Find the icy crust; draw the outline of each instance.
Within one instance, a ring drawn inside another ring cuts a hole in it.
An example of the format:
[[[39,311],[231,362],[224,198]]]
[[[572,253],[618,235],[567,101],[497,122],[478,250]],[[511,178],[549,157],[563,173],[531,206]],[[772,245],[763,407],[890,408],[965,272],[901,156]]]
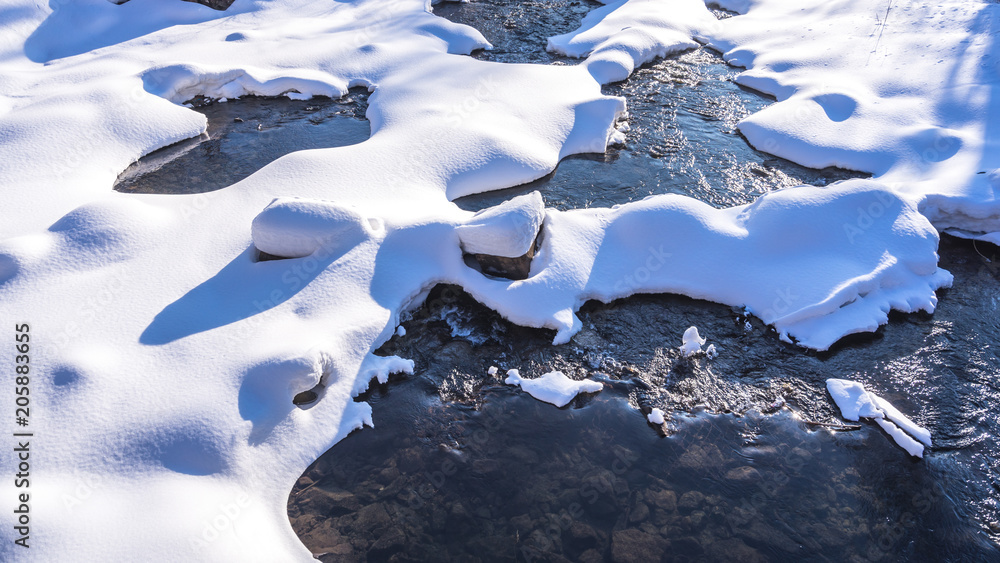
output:
[[[660,0],[618,0],[588,13],[577,31],[549,38],[547,50],[570,57],[586,57],[584,64],[598,82],[604,84],[625,80],[635,68],[656,58],[696,47],[700,45],[691,38],[699,30],[710,29],[716,21],[700,0],[675,0],[668,2]]]
[[[1000,167],[1000,130],[995,125],[997,90],[1000,86],[1000,49],[994,35],[1000,23],[1000,5],[994,2],[954,0],[883,3],[810,0],[727,0],[711,3],[744,14],[716,21],[699,1],[657,2],[649,0],[619,0],[591,12],[578,30],[552,39],[548,49],[572,57],[588,57],[584,63],[600,82],[624,80],[635,66],[673,51],[693,47],[693,36],[724,53],[726,62],[748,69],[737,77],[738,83],[776,97],[778,102],[744,119],[738,128],[754,147],[816,169],[832,166],[871,173],[920,204],[933,225],[986,236],[986,240],[1000,240],[1000,188],[986,177]]]
[[[828,391],[840,409],[843,417],[848,420],[857,421],[861,418],[872,418],[893,440],[910,454],[916,457],[923,457],[924,448],[932,446],[931,433],[925,428],[918,425],[895,408],[892,404],[871,392],[867,391],[861,383],[840,379],[828,379],[827,384]]]
[[[847,334],[873,330],[887,322],[887,313],[893,309],[905,312],[933,311],[937,302],[934,290],[951,285],[951,274],[937,267],[937,233],[912,203],[873,181],[853,180],[827,188],[805,186],[773,192],[750,205],[721,210],[689,198],[672,195],[655,196],[610,209],[548,211],[543,242],[529,279],[510,283],[464,276],[459,281],[478,299],[518,324],[557,329],[556,343],[566,342],[582,327],[574,312],[589,298],[606,302],[637,293],[675,293],[742,307],[774,327],[784,339],[822,351]]]

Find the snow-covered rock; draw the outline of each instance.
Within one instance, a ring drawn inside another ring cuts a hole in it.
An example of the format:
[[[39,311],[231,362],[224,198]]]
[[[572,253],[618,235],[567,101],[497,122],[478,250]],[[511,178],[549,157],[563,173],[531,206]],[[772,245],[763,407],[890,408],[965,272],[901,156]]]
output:
[[[478,212],[463,224],[456,227],[462,248],[467,253],[512,258],[520,257],[532,250],[545,216],[545,207],[540,193],[536,191],[510,199],[501,204]]]
[[[589,380],[574,381],[558,371],[554,371],[547,373],[536,379],[523,379],[515,368],[507,372],[506,385],[519,385],[522,390],[539,400],[550,403],[558,407],[563,407],[575,398],[579,393],[595,393],[602,390],[603,386],[600,382]]]
[[[257,215],[252,223],[251,231],[254,244],[258,250],[277,256],[288,258],[304,257],[321,250],[326,256],[339,254],[369,237],[377,223],[366,220],[357,210],[328,201],[294,198],[277,198]]]

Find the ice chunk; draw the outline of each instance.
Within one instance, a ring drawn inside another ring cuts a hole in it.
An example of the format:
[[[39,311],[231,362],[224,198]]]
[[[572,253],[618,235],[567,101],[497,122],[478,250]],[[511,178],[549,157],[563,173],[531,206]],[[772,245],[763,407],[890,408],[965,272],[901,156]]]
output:
[[[653,408],[647,416],[647,420],[651,423],[661,425],[665,423],[665,413],[661,409],[657,408]]]
[[[714,344],[712,344],[707,347],[706,351],[706,355],[709,359],[713,359],[719,356],[717,349]]]
[[[488,375],[493,376],[495,376],[498,372],[498,368],[495,366],[490,366],[488,369]]]
[[[857,421],[859,417],[872,418],[902,447],[913,456],[923,457],[924,445],[929,447],[932,445],[930,432],[912,421],[887,401],[871,392],[866,391],[861,383],[839,379],[828,379],[827,389],[840,409],[843,417],[848,420]]]
[[[521,389],[539,400],[550,403],[558,407],[563,407],[575,398],[579,393],[595,393],[601,391],[603,386],[600,382],[589,380],[574,381],[570,379],[561,372],[555,371],[547,373],[536,379],[525,379],[520,376],[518,370],[508,370],[508,376],[504,382],[509,385],[519,385]]]
[[[468,253],[514,258],[527,254],[533,245],[545,216],[544,202],[539,192],[534,192],[516,197],[499,205],[478,212],[470,220],[456,228],[463,250]]]
[[[328,201],[296,198],[277,198],[255,217],[251,229],[253,241],[256,248],[269,254],[287,258],[305,257],[321,249],[329,255],[339,253],[352,247],[369,236],[371,225],[357,210]]]
[[[689,357],[702,351],[700,346],[706,343],[706,339],[700,336],[697,327],[691,326],[684,332],[682,342],[681,351],[685,357]]]

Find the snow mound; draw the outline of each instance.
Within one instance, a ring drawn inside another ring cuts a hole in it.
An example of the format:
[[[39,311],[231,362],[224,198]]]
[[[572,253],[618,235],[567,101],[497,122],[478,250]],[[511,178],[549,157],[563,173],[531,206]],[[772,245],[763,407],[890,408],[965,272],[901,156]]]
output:
[[[710,28],[716,22],[701,0],[676,0],[669,2],[657,0],[618,0],[588,13],[583,20],[580,28],[567,34],[549,38],[547,50],[569,57],[587,57],[584,65],[599,83],[605,84],[625,80],[635,68],[656,58],[697,47],[699,44],[692,39],[697,30]]]
[[[518,196],[493,207],[478,212],[464,224],[456,228],[463,250],[468,253],[515,258],[525,255],[531,249],[545,216],[545,207],[540,193],[536,191],[524,195]]]
[[[504,383],[511,385],[519,385],[521,389],[537,399],[554,405],[558,407],[563,407],[575,398],[579,393],[595,393],[602,390],[603,386],[600,382],[589,380],[574,381],[570,379],[561,372],[555,371],[547,373],[536,379],[523,379],[517,370],[509,370]]]
[[[897,443],[911,455],[922,458],[925,446],[932,447],[931,435],[929,431],[915,423],[882,398],[866,390],[861,383],[839,379],[827,379],[827,390],[840,409],[843,417],[848,420],[857,421],[861,417],[874,419],[893,439]]]
[[[358,211],[349,207],[326,201],[295,198],[277,198],[254,218],[251,228],[253,243],[258,250],[277,256],[288,258],[305,257],[321,249],[328,255],[341,254],[369,237],[378,222],[364,218]]]
[[[706,339],[700,336],[697,327],[692,326],[685,331],[682,338],[682,343],[680,350],[685,357],[690,357],[702,351],[701,346],[705,344]]]

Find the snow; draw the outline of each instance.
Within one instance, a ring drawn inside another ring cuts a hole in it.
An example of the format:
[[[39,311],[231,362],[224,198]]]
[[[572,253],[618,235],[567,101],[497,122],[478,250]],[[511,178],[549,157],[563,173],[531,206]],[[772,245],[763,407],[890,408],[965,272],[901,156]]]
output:
[[[251,225],[252,241],[258,250],[281,257],[292,258],[304,257],[319,252],[325,256],[342,254],[370,237],[378,222],[361,216],[357,210],[330,202],[295,198],[277,198],[255,217]]]
[[[177,560],[311,561],[285,514],[288,492],[309,463],[352,431],[374,423],[370,406],[353,398],[393,372],[412,373],[412,360],[373,355],[399,328],[400,317],[438,283],[454,283],[515,323],[556,330],[555,343],[567,342],[582,326],[575,312],[589,299],[608,301],[639,293],[676,293],[742,308],[801,346],[823,350],[847,334],[877,329],[891,310],[932,312],[951,275],[937,267],[937,230],[1000,241],[996,49],[997,3],[954,1],[897,4],[880,30],[869,3],[808,0],[725,0],[723,4],[746,14],[717,22],[698,1],[619,0],[593,12],[580,30],[550,40],[552,50],[588,58],[579,65],[510,65],[460,56],[490,45],[478,31],[434,17],[423,0],[334,2],[240,0],[224,13],[188,2],[154,0],[51,2],[5,0],[0,30],[0,182],[8,211],[0,225],[0,317],[31,324],[32,344],[32,430],[44,463],[33,465],[34,559]],[[697,38],[723,51],[728,61],[747,67],[739,83],[777,96],[778,102],[741,122],[740,131],[759,149],[809,165],[837,164],[874,173],[873,179],[772,191],[751,204],[722,210],[680,195],[662,195],[608,209],[544,210],[536,193],[475,215],[450,203],[457,197],[527,183],[549,174],[566,155],[604,151],[625,115],[625,100],[601,94],[601,83],[622,79],[643,61],[694,45]],[[370,140],[352,146],[290,153],[233,186],[207,194],[163,196],[112,192],[116,176],[145,153],[205,133],[205,117],[181,104],[196,95],[233,100],[242,96],[339,97],[355,86],[369,87]],[[463,263],[462,251],[521,256],[540,227],[544,235],[528,280],[489,279]],[[894,409],[856,395],[857,415],[874,410],[917,445],[931,439]],[[597,392],[601,383],[548,375],[525,381],[513,370],[507,377],[529,388]],[[83,482],[100,484],[81,503],[63,503]],[[294,395],[314,388],[320,397],[306,408],[291,404]],[[10,481],[0,484],[0,496],[14,498]],[[0,454],[4,467],[15,461],[9,447]],[[19,561],[6,542],[0,559]],[[258,250],[288,259],[258,261]],[[0,524],[11,531],[13,514],[6,512]]]
[[[707,347],[705,351],[706,355],[709,359],[713,359],[718,357],[718,352],[714,344],[712,344]]]
[[[668,2],[657,0],[619,0],[589,12],[577,31],[549,38],[548,51],[572,57],[587,57],[583,65],[602,84],[625,80],[635,68],[656,58],[697,47],[698,43],[691,38],[697,29],[710,29],[717,22],[700,0],[675,0]]]
[[[505,381],[506,385],[519,385],[522,390],[538,400],[549,403],[561,408],[569,403],[580,393],[595,393],[602,390],[603,386],[600,382],[589,380],[576,381],[569,378],[559,371],[549,372],[535,379],[523,379],[517,370],[509,370]]]
[[[661,409],[657,408],[652,408],[650,413],[647,415],[647,419],[650,423],[654,424],[661,425],[665,423],[665,413]]]
[[[545,207],[540,193],[536,191],[515,197],[494,207],[482,210],[455,229],[464,251],[473,254],[483,254],[514,258],[525,255],[532,248],[545,216]]]
[[[495,366],[490,366],[487,371],[488,375],[493,376],[497,375],[498,371],[499,371],[497,367]]]
[[[925,446],[932,447],[931,435],[929,431],[915,423],[882,398],[866,390],[861,383],[842,379],[827,379],[827,390],[840,409],[843,417],[848,420],[857,421],[862,417],[874,419],[896,443],[913,456],[922,458]]]
[[[692,326],[685,331],[682,338],[682,344],[680,350],[685,357],[689,357],[701,352],[701,346],[705,344],[706,339],[700,336],[697,327]]]

